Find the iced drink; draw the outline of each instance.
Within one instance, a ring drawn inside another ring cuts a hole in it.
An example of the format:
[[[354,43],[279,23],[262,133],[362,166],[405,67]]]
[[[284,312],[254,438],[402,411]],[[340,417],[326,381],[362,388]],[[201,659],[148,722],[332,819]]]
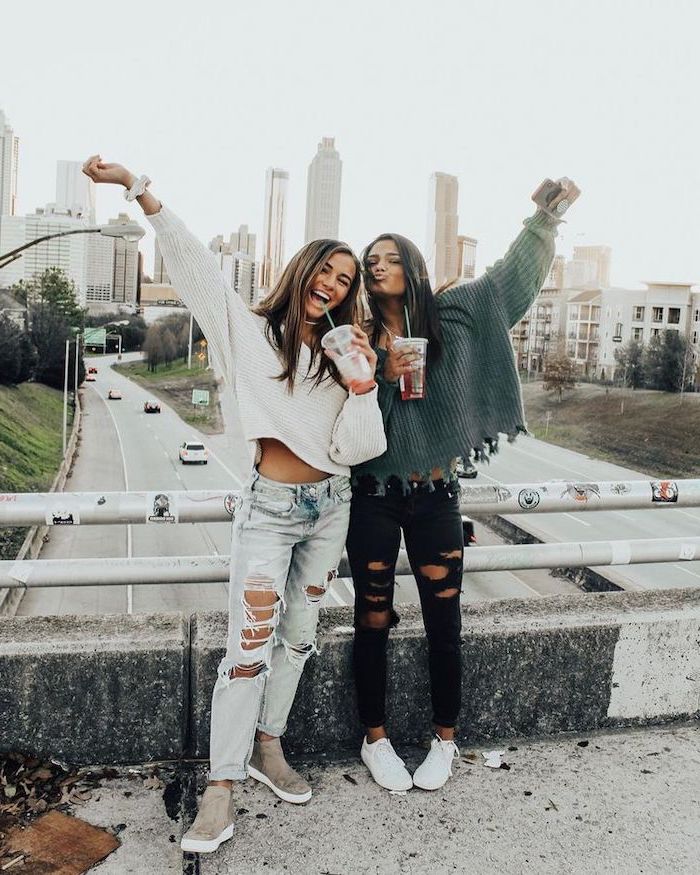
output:
[[[335,353],[333,360],[341,375],[349,385],[356,385],[370,381],[372,377],[372,371],[366,356],[357,350],[352,349],[352,344],[355,338],[351,325],[342,325],[331,330],[324,335],[321,340],[322,347]]]
[[[428,340],[424,338],[414,337],[410,338],[396,338],[393,343],[394,350],[409,350],[420,357],[411,363],[411,371],[403,375],[399,379],[402,400],[416,400],[425,398],[425,381],[426,359]]]

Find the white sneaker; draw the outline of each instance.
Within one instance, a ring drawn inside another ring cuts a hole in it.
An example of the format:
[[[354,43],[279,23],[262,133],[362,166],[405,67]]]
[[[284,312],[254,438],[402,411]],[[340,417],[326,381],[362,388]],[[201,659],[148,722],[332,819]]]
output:
[[[361,751],[361,759],[367,767],[376,783],[386,789],[396,791],[405,791],[410,789],[413,785],[412,777],[406,768],[404,762],[395,752],[388,738],[382,738],[370,744],[365,736]]]
[[[430,749],[425,759],[412,776],[414,785],[425,790],[436,790],[443,786],[452,775],[452,766],[454,759],[459,758],[459,751],[454,741],[445,741],[436,736],[432,741]]]

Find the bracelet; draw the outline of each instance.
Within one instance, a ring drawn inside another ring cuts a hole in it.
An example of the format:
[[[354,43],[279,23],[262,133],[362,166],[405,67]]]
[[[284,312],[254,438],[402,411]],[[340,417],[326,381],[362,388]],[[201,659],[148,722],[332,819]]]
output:
[[[143,175],[133,183],[133,184],[124,194],[125,199],[129,202],[144,194],[147,188],[151,183],[150,177]]]

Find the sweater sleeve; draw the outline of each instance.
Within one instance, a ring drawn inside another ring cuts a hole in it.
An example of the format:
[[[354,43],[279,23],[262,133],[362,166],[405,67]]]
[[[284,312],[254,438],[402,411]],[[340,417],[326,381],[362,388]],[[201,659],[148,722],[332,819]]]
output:
[[[378,390],[376,386],[372,391],[362,395],[349,394],[334,424],[329,454],[331,459],[339,464],[354,466],[383,454],[387,448],[382,413],[377,402]]]
[[[446,305],[454,305],[464,310],[470,325],[477,325],[481,318],[489,318],[489,310],[478,300],[480,293],[488,292],[501,304],[510,328],[526,313],[545,281],[555,252],[554,238],[556,234],[556,228],[560,221],[539,210],[534,215],[524,221],[524,228],[509,248],[504,257],[488,268],[483,276],[474,281],[451,288],[440,295]]]
[[[209,352],[216,372],[228,383],[233,383],[233,362],[236,331],[245,330],[251,317],[250,312],[242,300],[226,283],[213,253],[204,246],[175,214],[164,205],[159,212],[147,217],[156,232],[159,246],[171,281],[178,294],[199,324],[207,340]]]

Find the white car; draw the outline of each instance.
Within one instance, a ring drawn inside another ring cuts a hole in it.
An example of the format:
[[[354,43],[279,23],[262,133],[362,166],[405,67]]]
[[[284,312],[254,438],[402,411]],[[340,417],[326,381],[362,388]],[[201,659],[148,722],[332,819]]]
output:
[[[110,388],[107,396],[108,400],[121,400],[123,396],[121,390],[113,388]]]
[[[208,460],[208,452],[204,445],[198,441],[186,441],[179,447],[179,458],[182,464],[196,463],[207,464]]]

